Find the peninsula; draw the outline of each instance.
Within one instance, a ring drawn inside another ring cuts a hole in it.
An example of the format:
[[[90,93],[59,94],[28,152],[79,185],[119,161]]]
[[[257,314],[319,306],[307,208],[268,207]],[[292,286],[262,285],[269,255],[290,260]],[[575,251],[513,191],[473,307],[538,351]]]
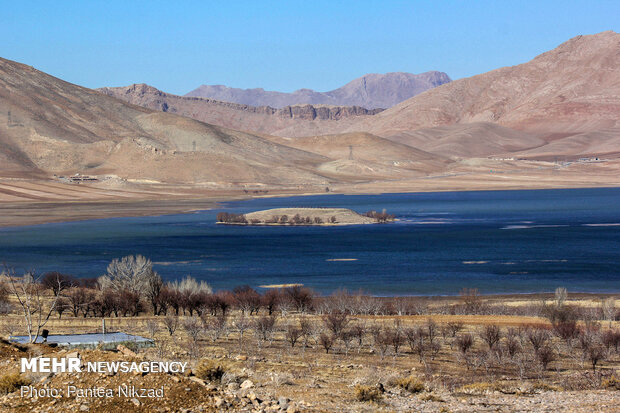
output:
[[[217,224],[244,225],[352,225],[382,223],[390,222],[395,220],[394,216],[386,213],[385,210],[381,212],[371,211],[364,214],[360,214],[352,210],[344,208],[278,208],[258,211],[245,214],[237,214],[225,212],[217,213]]]

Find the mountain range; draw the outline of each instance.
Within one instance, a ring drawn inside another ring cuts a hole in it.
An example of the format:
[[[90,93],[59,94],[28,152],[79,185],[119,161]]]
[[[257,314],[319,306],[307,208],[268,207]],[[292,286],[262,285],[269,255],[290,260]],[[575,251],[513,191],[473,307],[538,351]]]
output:
[[[22,64],[0,58],[0,123],[0,201],[69,199],[84,191],[62,183],[60,176],[89,175],[98,180],[83,185],[94,198],[105,192],[109,196],[123,196],[156,187],[160,196],[167,196],[182,187],[204,190],[237,190],[251,188],[286,188],[300,192],[322,192],[326,186],[361,191],[527,187],[620,185],[620,34],[605,32],[594,35],[578,36],[528,62],[439,85],[384,110],[310,103],[283,107],[250,105],[203,98],[171,95],[144,84],[94,90],[69,83]],[[46,199],[46,187],[23,186],[35,180],[44,181],[55,195]],[[593,163],[582,162],[583,157],[597,160]]]
[[[125,87],[109,87],[98,89],[101,93],[147,108],[193,118],[197,120],[234,129],[264,133],[273,135],[297,137],[330,132],[334,133],[342,131],[356,122],[361,117],[370,116],[380,113],[382,109],[367,109],[357,106],[295,105],[278,109],[267,106],[253,106],[204,98],[178,96],[166,93],[146,84],[135,84]]]
[[[318,105],[349,106],[360,106],[368,109],[389,108],[405,100],[425,91],[452,81],[446,73],[435,71],[430,71],[419,74],[415,74],[399,72],[380,74],[368,74],[356,79],[337,89],[326,92],[319,92],[309,89],[300,89],[290,93],[267,91],[261,88],[245,89],[232,88],[221,85],[203,85],[186,94],[187,97],[199,97],[254,106],[269,106],[275,108],[305,104]]]

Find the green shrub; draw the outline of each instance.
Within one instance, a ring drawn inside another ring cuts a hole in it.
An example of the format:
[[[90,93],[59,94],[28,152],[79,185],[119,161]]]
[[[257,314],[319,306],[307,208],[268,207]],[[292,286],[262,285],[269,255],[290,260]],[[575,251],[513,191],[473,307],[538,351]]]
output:
[[[26,386],[30,384],[30,380],[23,377],[18,373],[9,373],[0,377],[0,394],[6,394],[11,393],[21,388],[21,386]]]
[[[382,393],[377,387],[361,385],[355,385],[355,396],[358,401],[371,401],[375,402],[382,399]]]
[[[221,381],[222,377],[226,371],[226,366],[221,362],[216,360],[206,359],[201,359],[194,371],[194,373],[197,377],[207,381],[213,382],[217,382]]]
[[[424,391],[425,389],[424,383],[419,380],[413,376],[410,376],[396,380],[396,384],[397,386],[408,391],[412,393],[418,393]]]

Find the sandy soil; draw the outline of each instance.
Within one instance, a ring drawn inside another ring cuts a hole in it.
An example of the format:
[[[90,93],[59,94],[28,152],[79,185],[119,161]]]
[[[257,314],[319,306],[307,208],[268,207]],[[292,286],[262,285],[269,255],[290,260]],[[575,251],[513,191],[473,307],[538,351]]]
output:
[[[563,163],[523,161],[505,162],[481,158],[458,161],[444,173],[427,175],[417,178],[330,184],[328,193],[324,185],[270,186],[234,186],[210,187],[164,184],[129,184],[117,187],[106,187],[89,184],[68,184],[55,181],[15,179],[0,179],[0,226],[15,226],[113,217],[136,216],[151,216],[170,213],[181,213],[214,208],[218,202],[263,197],[344,193],[349,194],[371,194],[405,192],[419,192],[569,188],[606,187],[620,187],[620,159],[596,163]]]

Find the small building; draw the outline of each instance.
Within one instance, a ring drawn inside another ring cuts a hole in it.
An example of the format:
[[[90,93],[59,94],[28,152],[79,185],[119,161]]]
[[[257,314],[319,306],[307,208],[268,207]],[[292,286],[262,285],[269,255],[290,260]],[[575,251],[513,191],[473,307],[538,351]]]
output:
[[[41,335],[37,338],[36,343],[41,343],[54,344],[60,347],[69,348],[90,348],[115,349],[120,343],[130,348],[142,348],[154,346],[154,341],[147,338],[122,332],[110,332],[108,333],[95,333],[77,334],[55,335],[48,335],[46,341]],[[31,341],[28,336],[11,336],[8,341],[20,344],[27,344]]]

